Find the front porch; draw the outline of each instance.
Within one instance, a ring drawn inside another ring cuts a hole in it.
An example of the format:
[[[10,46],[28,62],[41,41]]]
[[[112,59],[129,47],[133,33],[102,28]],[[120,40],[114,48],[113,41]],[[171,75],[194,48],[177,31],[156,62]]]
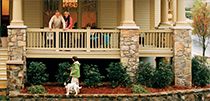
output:
[[[75,55],[81,58],[113,58],[120,59],[120,30],[114,29],[115,30],[105,29],[76,29],[68,30],[56,29],[51,31],[48,29],[40,29],[36,28],[32,29],[28,28],[26,32],[26,57],[29,58],[69,58]],[[139,35],[139,57],[172,57],[173,55],[173,31],[171,30],[150,30],[142,31],[144,30],[140,30],[138,31]]]

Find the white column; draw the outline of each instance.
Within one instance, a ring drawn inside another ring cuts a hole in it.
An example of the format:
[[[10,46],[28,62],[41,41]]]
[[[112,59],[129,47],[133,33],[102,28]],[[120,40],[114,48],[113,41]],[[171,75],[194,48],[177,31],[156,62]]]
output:
[[[169,28],[171,25],[168,19],[169,19],[168,16],[169,12],[168,14],[169,10],[169,1],[167,0],[161,0],[161,21],[159,27],[160,28]]]
[[[172,5],[173,11],[172,15],[172,19],[173,23],[175,23],[177,19],[177,15],[176,17],[177,11],[176,12],[177,7],[176,4],[177,6],[177,0],[173,0],[172,3],[173,1]]]
[[[177,17],[176,26],[180,26],[185,25],[187,24],[185,14],[185,0],[177,0]]]
[[[13,4],[12,15],[12,20],[10,24],[10,26],[24,26],[23,20],[22,17],[23,13],[22,15],[22,0],[13,0]]]
[[[121,0],[121,7],[122,5],[121,10],[121,26],[120,26],[117,28],[124,29],[122,28],[127,29],[139,29],[139,27],[137,27],[134,21],[134,7],[133,0]]]

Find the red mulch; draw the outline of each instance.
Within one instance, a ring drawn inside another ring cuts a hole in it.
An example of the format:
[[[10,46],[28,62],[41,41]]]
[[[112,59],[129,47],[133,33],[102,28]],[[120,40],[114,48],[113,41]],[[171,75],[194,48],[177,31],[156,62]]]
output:
[[[101,87],[91,87],[93,88],[87,87],[82,87],[81,91],[80,89],[80,94],[131,94],[132,92],[131,88],[122,87],[118,87],[114,88],[107,86],[103,86]],[[143,87],[151,93],[160,92],[169,91],[182,90],[191,89],[206,88],[210,88],[210,85],[208,85],[204,87],[187,87],[171,86],[163,88],[153,88]],[[64,86],[58,86],[54,85],[52,86],[48,85],[44,85],[44,86],[46,89],[49,95],[50,94],[65,94],[65,90]],[[26,88],[25,88],[20,91],[23,93],[27,93],[27,92]]]

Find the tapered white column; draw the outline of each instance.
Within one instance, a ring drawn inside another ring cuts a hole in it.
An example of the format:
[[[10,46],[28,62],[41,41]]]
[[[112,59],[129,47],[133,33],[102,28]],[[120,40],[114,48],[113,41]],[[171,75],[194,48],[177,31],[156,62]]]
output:
[[[185,0],[177,0],[177,17],[176,26],[182,26],[187,24],[185,14]]]
[[[168,18],[169,20],[168,16],[169,8],[169,1],[167,0],[161,0],[161,21],[159,27],[160,28],[168,28],[172,25],[170,24]]]
[[[121,24],[118,28],[133,29],[137,29],[140,27],[137,27],[134,21],[134,7],[133,0],[121,0],[121,7],[122,5],[121,10]]]
[[[13,4],[12,15],[12,20],[10,24],[10,26],[24,26],[23,20],[22,17],[22,0],[13,0]]]

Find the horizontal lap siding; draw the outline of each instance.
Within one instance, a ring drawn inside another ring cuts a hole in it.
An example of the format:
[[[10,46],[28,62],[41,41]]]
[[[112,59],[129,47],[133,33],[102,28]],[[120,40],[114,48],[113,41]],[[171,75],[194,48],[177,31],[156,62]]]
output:
[[[134,3],[135,7],[135,21],[138,26],[140,26],[141,29],[150,29],[150,0],[135,0],[135,5]]]
[[[118,26],[118,22],[119,18],[118,20],[119,12],[120,12],[119,5],[120,1],[118,0],[98,0],[97,3],[98,1],[97,10],[97,19],[98,27],[101,28],[114,28]]]
[[[42,8],[43,0],[22,0],[24,1],[23,4],[23,14],[24,24],[29,27],[42,27],[42,22],[43,16],[42,12],[43,10]]]

